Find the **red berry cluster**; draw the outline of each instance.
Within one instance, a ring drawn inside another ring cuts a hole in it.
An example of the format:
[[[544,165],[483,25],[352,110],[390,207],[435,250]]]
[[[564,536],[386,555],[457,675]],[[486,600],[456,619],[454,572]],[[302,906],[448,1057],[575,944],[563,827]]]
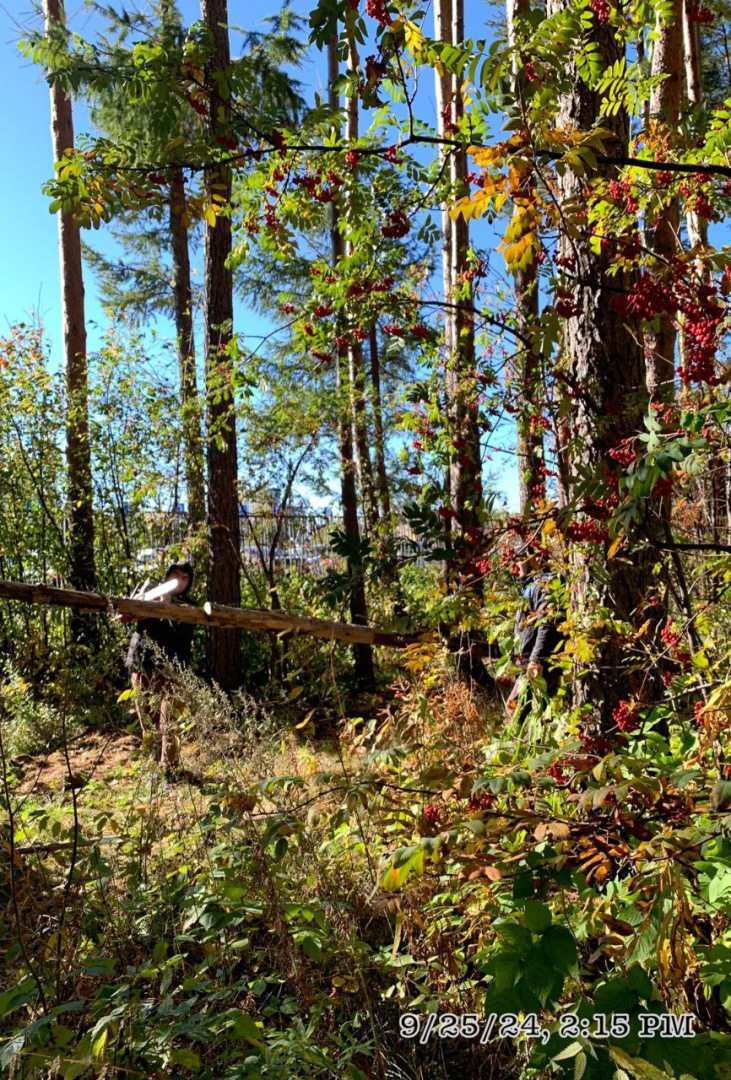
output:
[[[319,318],[324,318],[332,315],[333,311],[332,306],[319,304],[314,307],[313,313],[314,317]]]
[[[395,210],[389,215],[388,222],[381,230],[383,236],[387,238],[399,239],[407,235],[411,228],[411,223],[403,210]]]
[[[470,811],[477,812],[490,809],[495,801],[495,794],[484,792],[469,798],[467,802],[467,806]]]
[[[632,450],[631,446],[634,440],[629,438],[623,440],[616,446],[609,450],[609,456],[611,457],[625,468],[634,463],[637,459],[637,453]]]
[[[452,119],[452,107],[451,102],[449,102],[442,108],[441,117],[445,133],[446,134],[455,134],[458,130],[457,126]]]
[[[441,823],[442,813],[442,808],[439,807],[433,804],[427,804],[424,810],[424,818],[431,826],[436,826]]]
[[[553,763],[546,768],[546,775],[554,779],[558,783],[565,783],[567,779],[567,776],[563,765],[559,763]]]
[[[638,729],[640,718],[639,705],[622,700],[612,714],[614,720],[621,732],[632,732]]]
[[[397,324],[388,323],[383,326],[383,332],[388,335],[400,338],[404,338],[406,332],[405,329]]]
[[[694,3],[690,5],[688,16],[690,21],[701,24],[709,24],[715,21],[715,13],[707,8]]]
[[[579,734],[579,738],[584,754],[596,756],[603,756],[610,752],[613,748],[612,742],[604,736],[583,732]]]
[[[377,84],[386,75],[387,67],[384,61],[379,59],[374,55],[369,55],[365,61],[365,73],[367,82],[371,84]]]
[[[561,317],[566,319],[574,317],[578,317],[581,313],[581,307],[576,301],[572,292],[564,287],[557,288],[557,300],[554,306],[556,311]]]
[[[599,22],[606,23],[609,19],[611,10],[611,6],[608,0],[590,0],[589,6],[596,16]]]
[[[389,163],[398,165],[402,163],[403,158],[398,155],[397,147],[394,145],[385,148],[382,154],[383,160]]]
[[[672,624],[666,624],[663,628],[660,635],[662,642],[670,648],[672,649],[676,649],[680,642],[681,638],[679,634]]]
[[[603,544],[609,542],[609,531],[607,527],[601,525],[594,520],[573,522],[566,527],[565,534],[567,539],[574,542],[585,543]]]
[[[320,360],[328,362],[332,360],[332,355],[327,352],[315,350],[311,350],[312,357]]]
[[[204,116],[208,116],[208,102],[199,99],[193,95],[190,91],[186,91],[185,96],[188,103],[198,115]]]
[[[667,280],[662,280],[647,272],[640,274],[632,291],[625,296],[614,298],[613,305],[621,314],[649,322],[661,313],[675,318],[682,313],[686,346],[683,364],[678,370],[684,386],[694,382],[705,382],[710,385],[718,385],[718,378],[714,371],[716,353],[718,345],[718,329],[725,315],[725,308],[720,307],[717,284],[684,280],[684,265],[677,259],[671,261]]]
[[[678,371],[684,386],[694,382],[704,382],[712,386],[718,384],[718,378],[714,371],[717,348],[717,330],[722,321],[722,316],[716,304],[708,305],[709,296],[695,304],[686,304],[683,308],[685,319],[684,327],[686,348],[685,363],[679,367]],[[698,292],[706,292],[709,286],[701,286]]]
[[[311,198],[323,204],[327,204],[333,202],[333,192],[330,186],[322,185],[321,178],[309,174],[294,177],[293,182],[296,186],[302,187],[309,194]],[[339,184],[343,181],[338,178]]]
[[[620,202],[624,201],[624,208],[627,214],[636,214],[639,208],[639,204],[636,198],[632,195],[631,186],[631,182],[627,179],[619,181],[615,180],[611,180],[608,186],[608,194],[613,201]]]
[[[662,643],[666,645],[674,660],[683,665],[687,664],[691,661],[690,653],[680,648],[681,640],[681,636],[672,623],[667,623],[661,631],[660,636]]]
[[[282,132],[275,128],[271,133],[269,139],[272,146],[282,154],[286,153],[287,147],[285,138]]]
[[[386,27],[390,25],[392,21],[391,15],[389,13],[386,6],[385,0],[366,0],[366,11],[369,17],[374,18],[382,27]]]
[[[654,499],[659,499],[671,496],[674,488],[675,477],[672,475],[659,479],[654,485],[651,492],[650,497]]]
[[[519,569],[517,564],[516,557],[514,550],[502,552],[500,558],[502,568],[507,569],[512,576],[517,577],[519,573]]]

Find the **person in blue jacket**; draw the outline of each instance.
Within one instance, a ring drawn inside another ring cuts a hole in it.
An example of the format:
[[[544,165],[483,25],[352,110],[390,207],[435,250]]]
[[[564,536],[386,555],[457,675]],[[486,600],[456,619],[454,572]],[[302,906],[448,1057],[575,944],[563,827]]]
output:
[[[518,576],[521,580],[521,602],[516,612],[515,630],[518,646],[514,654],[516,661],[523,671],[516,681],[507,703],[508,714],[514,713],[518,698],[526,680],[531,681],[539,676],[544,681],[548,698],[556,694],[560,683],[561,669],[552,660],[566,639],[558,627],[562,619],[561,614],[551,611],[550,585],[554,576],[548,571],[546,555],[538,546],[531,542],[526,542],[517,549]]]

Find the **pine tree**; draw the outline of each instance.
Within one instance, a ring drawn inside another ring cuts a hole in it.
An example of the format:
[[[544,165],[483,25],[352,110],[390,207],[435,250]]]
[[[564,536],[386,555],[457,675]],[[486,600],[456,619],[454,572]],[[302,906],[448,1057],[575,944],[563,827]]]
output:
[[[74,588],[94,591],[96,584],[91,456],[89,439],[87,349],[80,228],[71,213],[62,209],[58,216],[66,403],[66,446],[68,517],[68,580]],[[72,103],[69,93],[57,82],[51,81],[51,124],[54,158],[58,164],[74,146]],[[63,41],[65,36],[65,20],[63,0],[45,0],[46,32],[51,40]],[[76,637],[83,637],[82,623],[75,621],[73,625]]]
[[[350,384],[351,362],[347,345],[340,345],[337,350],[336,371],[336,382],[339,400],[338,423],[338,438],[343,526],[347,547],[347,560],[350,583],[349,601],[351,618],[354,623],[367,624],[368,616],[362,560],[362,548],[358,512],[352,430],[352,388]],[[353,645],[356,680],[364,687],[372,687],[375,683],[372,647],[365,645]],[[329,103],[334,115],[340,110],[340,99],[337,87],[339,77],[338,42],[335,37],[328,43],[328,69]],[[340,210],[337,201],[333,201],[330,234],[333,267],[345,258],[345,247],[339,219]]]
[[[240,607],[240,537],[235,405],[232,382],[233,366],[229,348],[233,338],[233,281],[229,262],[232,248],[230,216],[220,212],[212,223],[206,222],[204,233],[205,292],[204,337],[208,471],[208,527],[209,531],[208,584],[210,602]],[[209,35],[211,51],[205,74],[205,86],[208,102],[210,132],[213,138],[230,136],[231,94],[229,82],[230,55],[227,0],[201,0],[201,14]],[[222,688],[230,691],[240,686],[242,680],[241,633],[236,629],[214,628],[211,632],[211,668],[213,676]],[[209,200],[225,207],[230,204],[232,191],[231,169],[222,163],[209,165],[206,172],[205,187]]]
[[[577,311],[564,321],[562,350],[570,366],[572,385],[582,388],[575,401],[573,420],[577,434],[572,453],[572,498],[578,493],[580,475],[606,487],[612,480],[613,461],[608,452],[625,439],[633,439],[641,429],[646,396],[646,369],[644,353],[637,329],[617,313],[612,297],[630,288],[631,276],[625,269],[612,274],[611,255],[603,248],[596,252],[587,233],[571,226],[572,216],[581,212],[585,179],[568,167],[558,178],[565,224],[559,239],[559,256],[572,265],[575,274],[574,303]],[[634,532],[629,542],[638,541],[625,558],[610,559],[598,579],[592,577],[590,555],[580,557],[581,572],[578,605],[583,614],[597,604],[608,607],[614,618],[636,624],[659,615],[643,606],[650,587],[653,559],[650,550]],[[612,715],[626,691],[621,644],[614,632],[599,641],[591,669],[578,686],[579,701],[595,708],[600,723],[607,728],[613,724]],[[560,95],[556,125],[561,129],[574,130],[578,121],[585,131],[598,122],[599,98],[572,63],[567,87]],[[610,25],[594,18],[589,36],[606,68],[619,61],[624,52]],[[626,112],[621,108],[611,116],[602,117],[602,127],[613,133],[612,155],[627,156],[629,125]],[[566,0],[551,0],[549,15],[567,8]],[[600,166],[600,174],[612,175],[612,166]]]
[[[103,299],[112,310],[124,309],[140,320],[154,320],[163,312],[173,317],[177,344],[184,474],[187,494],[189,527],[196,531],[205,521],[204,455],[201,429],[202,415],[197,383],[194,329],[194,295],[191,276],[191,239],[183,169],[168,169],[163,178],[166,192],[167,214],[161,221],[143,212],[129,212],[120,218],[113,233],[124,252],[123,259],[109,260],[85,244],[84,255],[99,277]],[[92,83],[88,91],[93,121],[105,135],[131,143],[141,163],[159,160],[168,142],[182,134],[192,137],[199,124],[188,107],[170,94],[164,110],[140,109],[123,82],[115,80],[107,86]],[[181,18],[172,0],[160,0],[142,22],[146,32],[182,64],[184,36]],[[127,42],[131,27],[125,15],[109,10],[110,27],[103,39],[104,51],[113,66],[130,67],[130,52]]]

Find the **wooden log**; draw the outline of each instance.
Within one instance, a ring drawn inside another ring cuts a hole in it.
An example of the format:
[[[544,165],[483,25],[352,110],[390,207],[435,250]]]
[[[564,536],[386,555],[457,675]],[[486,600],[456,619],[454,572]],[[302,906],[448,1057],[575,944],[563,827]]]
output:
[[[119,614],[137,619],[158,618],[199,625],[223,627],[240,627],[244,630],[302,634],[321,639],[340,641],[349,644],[365,644],[397,648],[404,648],[422,639],[423,634],[404,634],[371,627],[310,617],[289,615],[281,612],[248,609],[206,604],[204,609],[190,605],[126,598],[68,589],[54,588],[47,585],[0,581],[0,598],[34,604],[65,607],[84,612],[97,612],[110,615]]]

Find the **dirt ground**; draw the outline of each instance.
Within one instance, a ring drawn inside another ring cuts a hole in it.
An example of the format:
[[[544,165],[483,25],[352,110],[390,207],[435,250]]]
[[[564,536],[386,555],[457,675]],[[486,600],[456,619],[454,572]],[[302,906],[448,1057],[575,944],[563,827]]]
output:
[[[55,792],[73,787],[82,787],[91,780],[101,779],[114,770],[129,763],[139,750],[140,738],[124,730],[111,730],[91,730],[82,732],[71,741],[68,747],[68,763],[64,749],[55,750],[44,755],[18,755],[13,760],[13,768],[20,777],[16,790],[20,794]]]

